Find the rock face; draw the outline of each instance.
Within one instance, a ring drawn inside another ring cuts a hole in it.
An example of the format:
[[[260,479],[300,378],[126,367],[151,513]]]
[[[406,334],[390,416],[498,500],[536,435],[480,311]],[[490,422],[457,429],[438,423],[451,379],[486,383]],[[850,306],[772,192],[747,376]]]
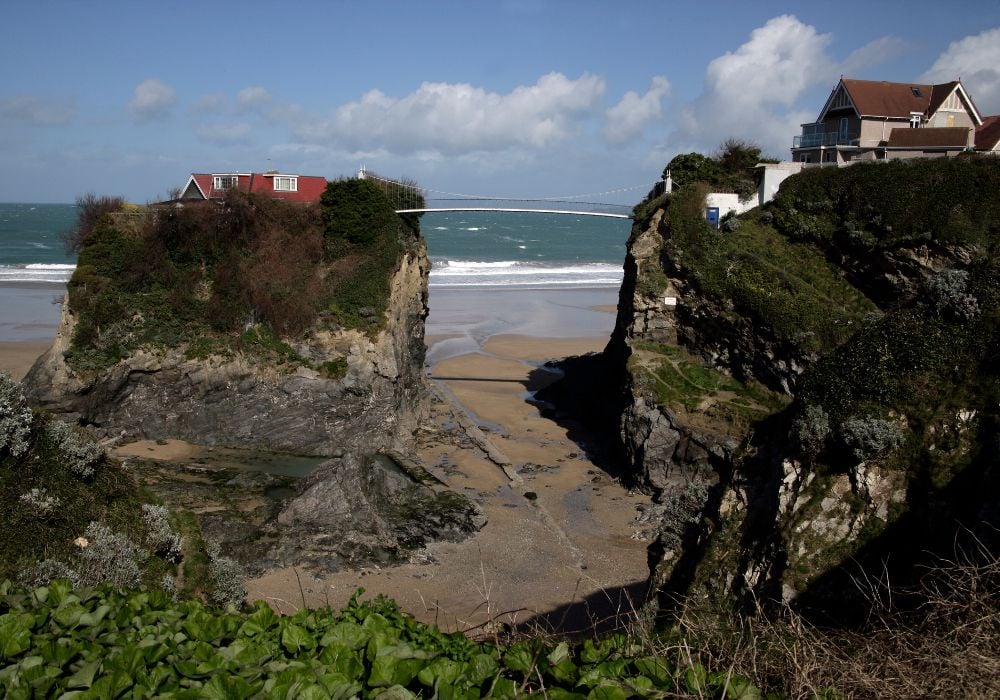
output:
[[[667,230],[662,209],[655,212],[647,225],[634,230],[627,251],[615,330],[604,354],[613,371],[619,378],[620,403],[622,408],[619,424],[621,445],[630,471],[641,484],[658,492],[694,478],[709,479],[728,462],[736,445],[734,439],[723,431],[696,427],[680,420],[675,412],[643,391],[630,364],[635,345],[647,342],[674,344],[689,331],[680,310],[691,299],[686,282],[676,275],[659,276],[665,264],[661,256],[663,235]],[[639,283],[641,273],[661,283],[654,290]]]
[[[298,353],[318,366],[328,361],[346,359],[347,371],[341,379],[331,379],[303,366],[290,373],[239,358],[187,359],[182,349],[140,351],[93,377],[75,373],[65,360],[75,320],[65,304],[55,345],[37,361],[22,383],[30,402],[66,420],[84,423],[103,435],[148,439],[177,438],[199,444],[250,447],[330,457],[358,447],[370,452],[399,443],[412,431],[423,390],[424,322],[427,312],[426,280],[430,265],[422,243],[403,257],[394,277],[386,327],[373,339],[357,331],[316,332],[295,345]]]
[[[636,482],[655,493],[658,504],[648,511],[661,522],[650,552],[654,612],[673,612],[678,600],[753,606],[768,601],[791,602],[832,617],[864,613],[864,599],[851,597],[850,566],[880,571],[886,561],[905,562],[893,576],[913,576],[927,551],[943,551],[956,529],[997,521],[1000,508],[990,490],[1000,481],[995,404],[978,387],[995,385],[995,371],[981,364],[996,342],[997,326],[984,309],[995,308],[996,262],[986,247],[943,234],[922,234],[873,250],[853,249],[836,237],[813,243],[814,268],[823,263],[875,304],[876,312],[857,313],[841,345],[808,353],[729,301],[702,293],[698,270],[692,270],[681,246],[667,245],[673,234],[665,204],[635,225],[628,249],[615,331],[601,361],[614,382],[611,391],[620,410],[616,419],[625,468]],[[670,366],[678,367],[677,352],[698,358],[704,366],[748,385],[756,382],[785,397],[746,424],[729,421],[701,396],[694,400],[664,383]],[[942,296],[941,271],[950,271],[961,286]],[[768,211],[749,226],[771,226]],[[802,271],[782,269],[778,274],[805,276]]]

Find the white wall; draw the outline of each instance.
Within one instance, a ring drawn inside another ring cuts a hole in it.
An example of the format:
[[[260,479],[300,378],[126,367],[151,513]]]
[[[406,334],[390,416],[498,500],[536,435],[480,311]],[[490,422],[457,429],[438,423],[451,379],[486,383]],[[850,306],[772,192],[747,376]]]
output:
[[[734,212],[737,216],[759,205],[756,197],[752,196],[748,199],[740,201],[739,195],[733,193],[709,193],[706,198],[706,208],[718,207],[720,219],[725,216],[730,212]]]
[[[787,161],[773,164],[761,164],[756,167],[763,170],[763,172],[758,190],[757,204],[761,205],[773,199],[783,181],[792,175],[799,173],[803,167],[803,163]]]

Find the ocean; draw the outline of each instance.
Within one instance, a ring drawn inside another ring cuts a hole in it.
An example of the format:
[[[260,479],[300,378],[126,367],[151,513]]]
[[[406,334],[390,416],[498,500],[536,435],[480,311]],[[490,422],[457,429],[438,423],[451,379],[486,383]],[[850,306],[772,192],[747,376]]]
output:
[[[630,227],[630,220],[553,214],[463,212],[459,213],[430,213],[423,216],[421,226],[433,265],[429,285],[443,289],[461,288],[564,289],[620,286],[626,242]],[[0,283],[65,283],[73,273],[75,258],[65,250],[63,235],[75,222],[76,206],[71,204],[0,204]]]

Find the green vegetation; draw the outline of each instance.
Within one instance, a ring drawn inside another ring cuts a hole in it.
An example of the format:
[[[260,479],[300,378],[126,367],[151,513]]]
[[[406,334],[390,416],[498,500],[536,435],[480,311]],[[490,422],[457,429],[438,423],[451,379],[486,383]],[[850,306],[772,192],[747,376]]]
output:
[[[9,699],[76,694],[69,697],[370,698],[413,698],[419,695],[446,698],[508,698],[537,693],[559,698],[712,697],[753,700],[762,694],[747,678],[732,672],[709,672],[704,666],[649,653],[648,648],[620,635],[574,645],[535,638],[504,645],[472,642],[461,634],[446,634],[406,616],[388,599],[359,603],[357,594],[343,611],[303,610],[289,617],[279,617],[263,602],[247,613],[213,611],[197,601],[174,602],[165,592],[120,592],[107,587],[74,589],[65,580],[47,586],[25,591],[0,581],[0,685]]]
[[[730,138],[725,141],[714,156],[708,157],[698,153],[679,154],[670,161],[664,170],[664,178],[669,170],[675,187],[679,188],[701,182],[711,186],[712,191],[737,193],[745,198],[757,191],[754,168],[760,162],[777,162],[772,159],[761,157],[761,148],[750,142]]]
[[[633,346],[634,353],[629,365],[638,372],[640,386],[652,392],[659,403],[676,411],[701,412],[711,416],[729,427],[733,432],[742,433],[754,422],[787,406],[787,399],[754,382],[740,382],[719,371],[707,367],[698,359],[680,347],[637,341]]]
[[[781,232],[793,239],[835,244],[858,255],[867,250],[914,246],[931,241],[995,247],[1000,239],[1000,199],[991,194],[1000,191],[1000,168],[993,158],[972,156],[957,158],[901,160],[882,163],[861,163],[845,169],[827,168],[808,169],[783,183],[773,203],[774,223]]]
[[[671,234],[665,243],[672,257],[689,270],[704,295],[720,301],[732,303],[737,312],[751,318],[761,327],[770,328],[776,336],[804,353],[825,353],[842,343],[856,330],[864,316],[875,309],[875,305],[845,280],[839,270],[815,247],[791,241],[765,222],[766,218],[755,212],[740,218],[742,225],[734,231],[726,232],[711,228],[704,219],[705,185],[692,185],[674,193],[668,211]]]
[[[297,205],[262,196],[231,191],[223,203],[207,202],[140,213],[124,213],[120,201],[107,198],[84,200],[78,225],[70,237],[80,250],[77,270],[69,284],[69,301],[77,320],[68,360],[76,369],[91,370],[110,366],[140,348],[185,347],[189,359],[243,352],[275,364],[308,365],[281,338],[294,338],[318,324],[375,332],[383,326],[391,276],[403,251],[420,237],[416,220],[397,217],[384,193],[370,181],[346,180],[329,184],[319,207]]]

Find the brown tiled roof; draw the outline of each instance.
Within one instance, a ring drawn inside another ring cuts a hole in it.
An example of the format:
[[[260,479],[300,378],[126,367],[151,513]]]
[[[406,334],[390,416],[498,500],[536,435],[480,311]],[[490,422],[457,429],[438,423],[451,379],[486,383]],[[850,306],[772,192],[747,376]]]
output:
[[[959,83],[959,80],[932,86],[932,90],[927,111],[928,116],[934,114],[947,98]]]
[[[930,148],[962,149],[968,146],[969,129],[965,127],[940,127],[936,128],[896,128],[891,131],[887,145],[891,148],[910,148],[915,149]]]
[[[866,116],[909,118],[913,112],[923,114],[927,111],[935,86],[931,85],[911,83],[897,83],[882,81],[869,81],[843,78],[842,81],[859,113]]]
[[[983,117],[983,124],[976,129],[975,138],[975,146],[977,150],[989,151],[997,147],[1000,137],[1000,115],[994,115],[992,116]]]

